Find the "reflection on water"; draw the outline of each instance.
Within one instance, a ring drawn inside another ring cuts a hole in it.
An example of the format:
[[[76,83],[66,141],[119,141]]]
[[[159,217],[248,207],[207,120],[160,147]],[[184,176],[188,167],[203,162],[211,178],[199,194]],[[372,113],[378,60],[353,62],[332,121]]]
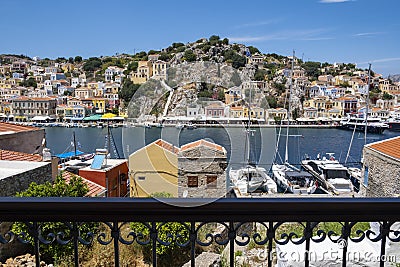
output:
[[[111,128],[115,141],[116,148],[121,156],[127,158],[129,154],[160,138],[178,146],[203,138],[226,147],[229,163],[234,167],[242,165],[245,160],[246,133],[244,128],[228,127],[206,128],[199,128],[191,130],[185,129],[180,130],[174,127],[152,128],[134,127],[136,128]],[[290,128],[288,142],[289,162],[297,165],[306,153],[313,158],[319,153],[323,155],[328,152],[333,152],[339,161],[344,162],[350,143],[352,131],[324,128],[320,129],[312,128]],[[71,144],[73,132],[75,133],[79,150],[89,153],[94,152],[96,148],[105,148],[107,141],[107,129],[91,128],[73,128],[52,127],[45,128],[46,132],[47,145],[53,154],[61,153],[72,149]],[[257,162],[268,170],[274,159],[277,141],[279,138],[279,152],[275,160],[279,162],[284,158],[286,135],[286,129],[282,129],[279,137],[279,128],[255,128],[251,135],[251,151],[250,156],[251,160]],[[350,153],[349,161],[359,162],[364,142],[364,136],[356,133]],[[386,131],[383,135],[368,135],[367,143],[373,142],[400,135],[399,132]]]

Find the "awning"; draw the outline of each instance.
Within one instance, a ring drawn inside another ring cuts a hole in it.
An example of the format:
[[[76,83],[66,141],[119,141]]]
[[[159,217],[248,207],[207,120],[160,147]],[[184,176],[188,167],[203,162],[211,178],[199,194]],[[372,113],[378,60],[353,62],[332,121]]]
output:
[[[70,117],[69,119],[73,121],[80,121],[84,119],[83,117]]]
[[[55,156],[61,159],[71,158],[71,157],[75,156],[75,152],[73,151],[68,152],[59,154],[57,154]],[[84,154],[84,152],[77,150],[76,151],[76,156],[78,156]]]
[[[125,120],[125,118],[123,117],[117,116],[112,118],[114,120]]]
[[[114,119],[112,118],[116,117],[116,115],[112,113],[105,113],[107,114],[103,114],[101,117],[101,119]]]
[[[82,120],[87,121],[96,121],[100,120],[102,116],[99,114],[95,114],[97,115],[88,116],[90,117],[86,117]]]
[[[36,116],[32,118],[31,121],[47,121],[53,119],[48,116]]]

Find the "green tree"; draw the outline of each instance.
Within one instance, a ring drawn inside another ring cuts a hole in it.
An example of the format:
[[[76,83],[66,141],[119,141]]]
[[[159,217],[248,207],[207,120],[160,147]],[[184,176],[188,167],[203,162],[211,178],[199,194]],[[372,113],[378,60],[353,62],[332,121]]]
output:
[[[241,51],[240,50],[240,48],[238,44],[234,44],[232,47],[233,50],[237,52]]]
[[[224,38],[222,41],[223,44],[228,45],[229,43],[229,39],[228,38]]]
[[[384,100],[390,100],[394,98],[393,95],[390,94],[386,92],[384,92],[382,98]]]
[[[225,101],[225,93],[224,89],[220,88],[218,91],[218,94],[217,99],[220,101]]]
[[[172,43],[172,47],[175,49],[179,47],[186,46],[182,43]]]
[[[252,55],[257,53],[261,54],[261,53],[258,48],[257,48],[253,46],[248,46],[247,49],[248,47],[249,51]]]
[[[54,61],[57,63],[63,63],[67,61],[68,60],[64,57],[59,57]]]
[[[232,66],[237,69],[241,67],[244,67],[246,63],[246,59],[245,57],[240,55],[233,50],[226,50],[224,53],[224,57],[226,61],[228,61],[232,62]]]
[[[266,74],[267,76],[267,71],[263,69],[257,69],[257,70],[254,75],[254,80],[259,81],[264,81],[265,79]]]
[[[120,99],[122,99],[126,102],[124,103],[129,103],[135,93],[140,86],[140,84],[135,84],[129,79],[125,79],[123,82],[121,89],[118,94]]]
[[[168,61],[170,60],[172,56],[170,55],[172,54],[168,54],[164,52],[162,52],[159,57],[159,60]]]
[[[25,81],[19,83],[20,86],[27,87],[32,87],[37,88],[37,84],[36,80],[32,77],[28,78],[27,80],[23,80]]]
[[[203,46],[202,49],[203,52],[206,53],[210,50],[211,47],[212,46],[207,44]]]
[[[81,56],[75,56],[74,61],[75,63],[79,63],[83,61],[81,60],[83,60]]]
[[[197,57],[191,49],[187,49],[184,54],[184,58],[189,62],[191,62],[196,61]]]
[[[149,55],[159,54],[161,52],[156,50],[151,50],[148,52],[148,56]]]
[[[94,71],[98,70],[101,66],[102,65],[102,61],[98,58],[96,57],[92,57],[88,59],[83,66],[83,70],[86,71]]]
[[[72,176],[69,182],[67,182],[60,173],[55,179],[54,183],[47,182],[43,184],[36,184],[34,181],[26,190],[16,194],[17,197],[82,197],[86,195],[89,190],[87,186],[80,177]],[[41,244],[40,250],[46,259],[51,259],[55,261],[66,261],[73,253],[73,246],[72,241],[65,245],[60,245],[56,240],[50,244],[46,245]],[[56,235],[59,233],[64,233],[63,240],[67,240],[72,239],[72,234],[70,228],[67,226],[68,222],[47,222],[40,224],[41,234],[43,237],[47,237],[51,233]],[[28,233],[26,238],[33,246],[33,237],[29,233],[29,229],[26,223],[17,222],[12,225],[12,231],[17,234],[22,233]],[[83,238],[88,237],[89,233],[95,233],[98,227],[98,223],[85,223],[79,225],[78,228],[80,231]]]
[[[220,37],[216,35],[212,35],[211,37],[210,35],[209,41],[210,45],[214,46],[215,45],[219,42],[220,38]]]
[[[74,62],[74,58],[73,57],[69,57],[68,59],[68,63],[69,63],[73,64]]]
[[[302,66],[305,70],[307,76],[309,76],[311,80],[317,80],[319,75],[320,75],[320,62],[315,62],[309,61],[302,64]]]

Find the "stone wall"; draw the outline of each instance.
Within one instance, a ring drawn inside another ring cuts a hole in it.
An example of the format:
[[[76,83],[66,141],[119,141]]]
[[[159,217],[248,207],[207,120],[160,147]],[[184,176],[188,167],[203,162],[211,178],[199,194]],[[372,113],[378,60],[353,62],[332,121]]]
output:
[[[21,173],[9,176],[0,180],[0,196],[5,197],[15,196],[16,193],[27,189],[32,182],[36,182],[37,184],[41,184],[47,181],[52,182],[52,167],[50,162],[47,163],[42,163],[40,167],[34,168]],[[18,162],[13,162],[16,164]]]
[[[364,150],[364,166],[368,166],[368,185],[366,188],[363,184],[364,180],[364,175],[365,169],[363,168],[362,172],[361,185],[361,194],[367,197],[394,197],[400,195],[400,161],[379,153],[366,147]]]
[[[51,163],[39,163],[35,162],[30,164],[38,165],[38,167],[13,175],[0,179],[0,196],[5,197],[10,197],[15,196],[16,193],[27,189],[32,182],[36,182],[37,184],[41,184],[47,181],[52,181]],[[27,252],[29,247],[16,240],[15,240],[8,244],[0,244],[0,261],[4,261],[9,258],[17,256]],[[12,222],[2,222],[0,225],[0,233],[2,236],[6,236],[6,233],[11,230]],[[17,169],[18,164],[23,164],[23,162],[13,162],[11,160],[9,164],[14,164]]]
[[[38,153],[41,154],[43,149],[42,142],[45,137],[45,133],[44,129],[37,129],[30,131],[18,132],[11,134],[4,134],[0,135],[0,148],[6,150],[16,151],[21,152],[32,154]]]
[[[183,197],[183,193],[187,191],[187,197],[194,198],[218,198],[225,197],[227,189],[226,182],[226,171],[227,163],[226,154],[206,147],[201,146],[193,149],[181,152],[178,156],[178,197]],[[193,176],[198,176],[198,187],[188,187],[188,176]],[[216,175],[217,177],[216,186],[207,185],[207,175]]]

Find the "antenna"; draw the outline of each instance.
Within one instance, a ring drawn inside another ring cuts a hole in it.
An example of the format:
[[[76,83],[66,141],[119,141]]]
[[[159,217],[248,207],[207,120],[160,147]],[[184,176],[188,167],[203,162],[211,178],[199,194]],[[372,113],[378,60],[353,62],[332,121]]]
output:
[[[368,76],[368,81],[366,93],[366,105],[365,120],[365,124],[364,141],[364,145],[366,145],[367,136],[368,120],[367,122],[368,117],[369,101],[369,91],[371,76],[370,77],[371,67],[371,63],[369,63]]]
[[[291,100],[292,96],[293,78],[294,64],[295,56],[295,52],[293,49],[293,55],[291,68],[290,77],[290,82],[289,97],[287,113],[287,125],[286,140],[285,153],[285,157],[284,162],[287,163],[288,163],[288,144],[289,132],[289,128],[291,113]]]

